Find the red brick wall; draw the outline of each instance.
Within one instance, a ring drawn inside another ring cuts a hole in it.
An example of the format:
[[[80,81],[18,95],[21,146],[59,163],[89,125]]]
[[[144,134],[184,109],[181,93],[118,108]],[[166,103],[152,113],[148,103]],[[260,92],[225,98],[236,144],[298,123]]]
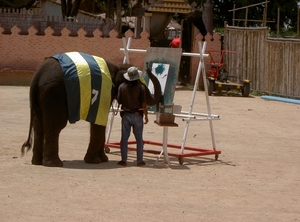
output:
[[[80,51],[102,57],[114,63],[119,64],[123,63],[124,53],[119,49],[124,47],[122,40],[123,39],[117,38],[117,33],[114,29],[110,33],[110,38],[104,38],[100,37],[102,33],[97,28],[94,32],[94,37],[86,37],[86,31],[83,29],[79,29],[77,38],[69,36],[70,31],[66,28],[61,31],[62,35],[60,36],[52,36],[54,30],[49,27],[45,29],[45,36],[37,35],[37,31],[33,26],[28,29],[28,35],[20,35],[20,29],[15,25],[11,30],[12,34],[9,35],[3,34],[4,29],[0,27],[0,53],[1,57],[0,68],[0,85],[7,83],[7,81],[3,82],[1,76],[6,75],[7,70],[3,71],[6,68],[10,69],[10,76],[17,81],[16,82],[20,83],[13,74],[15,69],[16,70],[30,71],[30,74],[37,69],[42,62],[44,58],[57,53],[72,51]],[[130,30],[125,33],[126,38],[132,37],[130,48],[133,49],[142,49],[146,50],[150,46],[149,35],[145,30],[141,35],[141,39],[133,39],[134,33]],[[145,54],[130,52],[129,55],[130,63],[135,65],[142,69],[144,65]],[[221,49],[221,42],[218,40],[219,36],[214,36],[214,41],[211,41],[212,37],[211,35],[206,35],[207,49]],[[191,77],[191,84],[194,84],[199,58],[192,58]],[[198,52],[198,41],[203,38],[200,33],[195,37],[193,52]]]

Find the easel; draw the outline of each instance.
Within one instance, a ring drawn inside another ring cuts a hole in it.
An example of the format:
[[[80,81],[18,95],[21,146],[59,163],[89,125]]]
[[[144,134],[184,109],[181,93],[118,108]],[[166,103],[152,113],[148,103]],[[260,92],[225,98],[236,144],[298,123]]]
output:
[[[158,142],[148,141],[144,141],[144,144],[150,144],[155,145],[162,146],[162,151],[150,150],[144,149],[144,152],[159,154],[157,162],[162,155],[164,155],[164,162],[170,166],[169,156],[176,156],[178,159],[180,164],[183,164],[183,158],[186,157],[196,156],[211,155],[215,155],[215,160],[217,160],[219,155],[221,151],[216,150],[216,146],[213,127],[212,120],[218,120],[220,116],[211,114],[211,110],[209,100],[208,92],[208,88],[206,82],[205,68],[204,61],[204,57],[208,57],[208,54],[204,54],[206,46],[206,42],[204,42],[203,48],[201,42],[198,42],[199,49],[199,53],[182,53],[182,56],[193,56],[200,57],[200,60],[198,66],[195,84],[194,85],[190,107],[188,112],[174,113],[175,117],[181,117],[183,121],[187,121],[186,122],[185,128],[181,145],[169,144],[167,140],[168,136],[168,128],[171,125],[165,124],[158,124],[163,127],[163,139],[162,143]],[[211,136],[213,148],[212,150],[189,146],[185,145],[189,127],[190,121],[209,121],[210,127]],[[199,82],[201,71],[202,73],[205,91],[207,110],[207,114],[193,112],[194,102]],[[124,58],[123,63],[129,63],[129,52],[146,53],[146,50],[130,49],[131,38],[128,39],[128,43],[126,45],[126,39],[124,38],[122,39],[124,47],[119,50],[124,51]],[[106,143],[106,147],[120,148],[120,142],[108,142],[112,126],[114,115],[112,115],[108,131]],[[168,147],[180,149],[180,153],[172,153],[168,152]],[[184,149],[195,151],[190,153],[184,153]],[[133,141],[129,141],[128,145],[136,143]],[[134,150],[136,149],[129,146],[128,147],[129,150]]]

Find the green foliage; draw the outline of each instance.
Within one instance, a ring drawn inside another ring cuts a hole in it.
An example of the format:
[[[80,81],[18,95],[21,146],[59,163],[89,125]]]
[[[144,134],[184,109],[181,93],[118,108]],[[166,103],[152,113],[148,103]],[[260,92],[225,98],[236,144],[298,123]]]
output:
[[[250,95],[255,96],[261,96],[263,94],[257,91],[252,91],[250,94]]]
[[[266,26],[270,27],[271,33],[277,33],[277,28],[278,6],[280,9],[280,23],[279,21],[281,36],[292,36],[296,33],[297,29],[297,13],[298,8],[297,4],[300,0],[271,0],[267,5],[267,21],[274,21],[272,22],[268,22]],[[264,0],[210,0],[214,5],[214,20],[213,22],[215,31],[222,33],[224,26],[225,21],[232,26],[233,12],[229,12],[229,10],[233,9],[235,3],[237,9],[238,8],[248,6],[255,4],[264,2]],[[101,13],[107,13],[111,18],[116,10],[116,4],[118,0],[94,0],[95,3],[94,12]],[[248,8],[248,20],[262,20],[266,4],[252,7]],[[133,0],[122,0],[122,10],[128,11],[129,15],[133,4]],[[202,8],[204,3],[209,0],[189,0],[188,2],[196,9]],[[245,19],[246,13],[246,9],[242,9],[235,12],[235,19]],[[248,21],[247,26],[259,27],[262,26],[262,22],[254,22]],[[183,15],[181,14],[174,14],[172,18],[176,20],[180,23],[182,19]],[[240,21],[235,23],[235,25],[244,26],[244,21]],[[139,0],[136,2],[142,3],[144,0]]]
[[[104,13],[106,11],[107,7],[106,1],[94,0],[96,8],[97,13],[98,12],[100,12]]]
[[[106,12],[108,7],[110,6],[108,5],[112,5],[114,9],[116,9],[117,3],[118,0],[94,0],[95,3],[100,10],[101,8],[101,12],[104,13]],[[130,0],[121,0],[122,7],[124,10],[128,10],[131,6],[132,8],[132,1]]]
[[[297,36],[297,33],[291,29],[281,29],[280,31],[279,29],[279,34],[276,33],[278,32],[271,31],[273,32],[269,32],[269,36],[272,37],[290,38],[297,38],[300,36]]]

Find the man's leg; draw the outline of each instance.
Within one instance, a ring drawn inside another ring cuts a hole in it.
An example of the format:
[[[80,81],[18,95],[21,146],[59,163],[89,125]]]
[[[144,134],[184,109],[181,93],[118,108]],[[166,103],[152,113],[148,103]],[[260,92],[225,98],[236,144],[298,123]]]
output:
[[[126,162],[127,160],[128,144],[128,140],[130,135],[131,127],[130,119],[130,115],[124,113],[122,117],[122,119],[121,124],[122,122],[121,131],[122,135],[121,136],[120,147],[121,145],[121,155],[122,161]]]
[[[137,146],[137,161],[138,163],[143,161],[143,148],[144,144],[143,139],[143,126],[144,128],[143,117],[141,115],[137,114],[134,115],[134,119],[133,132],[136,140]]]

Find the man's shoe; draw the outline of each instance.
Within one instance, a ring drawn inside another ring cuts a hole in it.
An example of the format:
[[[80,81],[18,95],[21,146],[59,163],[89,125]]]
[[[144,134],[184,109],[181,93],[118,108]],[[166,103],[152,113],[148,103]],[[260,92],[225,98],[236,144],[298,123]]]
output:
[[[137,166],[143,166],[147,164],[143,161],[139,162],[137,162]]]
[[[123,166],[127,166],[127,162],[125,161],[120,161],[116,164]]]

